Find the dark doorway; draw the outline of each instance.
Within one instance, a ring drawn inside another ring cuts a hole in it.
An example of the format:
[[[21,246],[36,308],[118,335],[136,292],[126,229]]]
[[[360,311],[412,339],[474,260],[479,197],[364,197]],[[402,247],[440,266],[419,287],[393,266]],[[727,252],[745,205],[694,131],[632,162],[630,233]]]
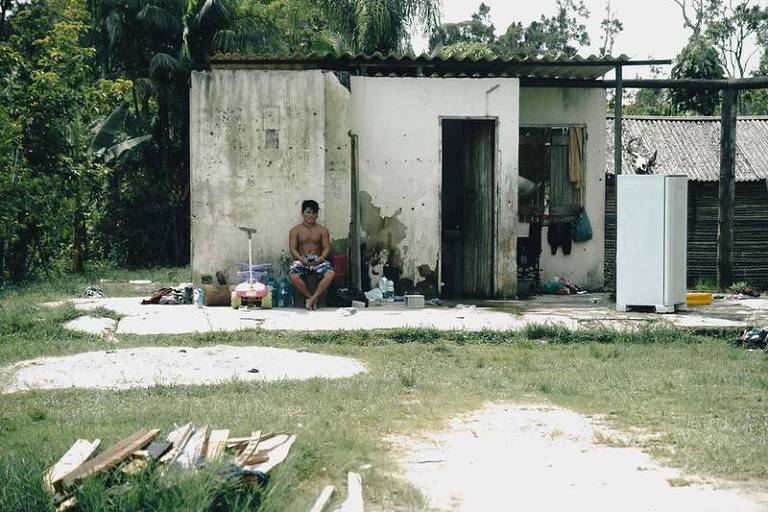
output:
[[[462,120],[444,119],[442,123],[442,194],[441,201],[442,235],[441,270],[443,296],[491,297],[493,293],[493,264],[495,219],[494,212],[495,120]]]

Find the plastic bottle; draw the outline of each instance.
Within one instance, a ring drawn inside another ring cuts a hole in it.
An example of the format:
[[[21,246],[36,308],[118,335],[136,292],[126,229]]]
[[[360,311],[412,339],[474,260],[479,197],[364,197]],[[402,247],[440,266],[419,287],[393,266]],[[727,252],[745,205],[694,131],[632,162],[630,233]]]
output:
[[[293,307],[294,305],[295,292],[294,288],[290,282],[289,280],[286,284],[286,306],[284,307]]]
[[[388,280],[387,283],[387,287],[386,298],[387,302],[394,302],[394,298],[395,292],[394,283],[392,280]]]
[[[278,299],[277,307],[287,307],[286,301],[287,297],[287,283],[285,279],[280,281]]]

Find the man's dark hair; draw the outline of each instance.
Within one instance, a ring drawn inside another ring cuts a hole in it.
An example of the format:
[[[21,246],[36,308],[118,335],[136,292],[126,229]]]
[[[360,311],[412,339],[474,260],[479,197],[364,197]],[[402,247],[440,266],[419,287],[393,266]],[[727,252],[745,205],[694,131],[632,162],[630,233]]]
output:
[[[319,211],[319,204],[314,200],[309,199],[311,200],[305,200],[302,202],[301,209],[302,212],[308,208],[312,210],[313,213],[318,213]]]

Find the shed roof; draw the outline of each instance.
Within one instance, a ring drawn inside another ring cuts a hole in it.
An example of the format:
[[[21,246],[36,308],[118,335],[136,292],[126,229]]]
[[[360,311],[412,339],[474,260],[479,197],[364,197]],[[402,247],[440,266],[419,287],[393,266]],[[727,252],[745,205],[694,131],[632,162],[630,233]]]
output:
[[[640,154],[650,156],[655,151],[659,151],[654,169],[657,174],[686,174],[691,181],[718,181],[720,160],[720,117],[627,116],[622,118],[622,137],[624,148],[622,159],[622,174],[633,174],[632,161],[626,147],[630,140],[636,138],[633,145]],[[736,180],[740,182],[768,179],[768,116],[738,117],[736,132]],[[606,174],[614,174],[614,116],[608,116],[606,124]]]
[[[250,55],[220,54],[211,57],[208,62],[212,68],[300,69],[324,69],[350,72],[357,75],[378,76],[494,77],[499,76],[526,78],[572,79],[593,80],[601,77],[617,66],[640,65],[652,63],[664,63],[669,61],[634,61],[625,55],[600,57],[592,55],[588,57],[574,56],[521,57],[507,58],[498,57],[486,58],[446,58],[439,56],[404,54],[382,54],[377,52],[370,55],[362,53],[337,55],[330,53],[315,53],[307,55],[272,56],[267,57]]]

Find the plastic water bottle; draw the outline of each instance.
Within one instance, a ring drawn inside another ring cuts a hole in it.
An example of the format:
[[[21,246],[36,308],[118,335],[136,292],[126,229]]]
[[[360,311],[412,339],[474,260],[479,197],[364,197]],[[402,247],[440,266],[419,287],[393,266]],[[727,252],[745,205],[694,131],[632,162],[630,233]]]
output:
[[[280,283],[279,289],[278,302],[278,307],[286,307],[287,305],[286,301],[287,297],[287,284],[284,278]]]
[[[286,295],[285,306],[288,307],[292,307],[294,306],[294,302],[295,292],[293,287],[291,283],[287,281],[286,286]]]
[[[394,283],[392,280],[388,280],[387,283],[387,287],[386,298],[387,302],[394,302],[395,289],[394,288]]]

